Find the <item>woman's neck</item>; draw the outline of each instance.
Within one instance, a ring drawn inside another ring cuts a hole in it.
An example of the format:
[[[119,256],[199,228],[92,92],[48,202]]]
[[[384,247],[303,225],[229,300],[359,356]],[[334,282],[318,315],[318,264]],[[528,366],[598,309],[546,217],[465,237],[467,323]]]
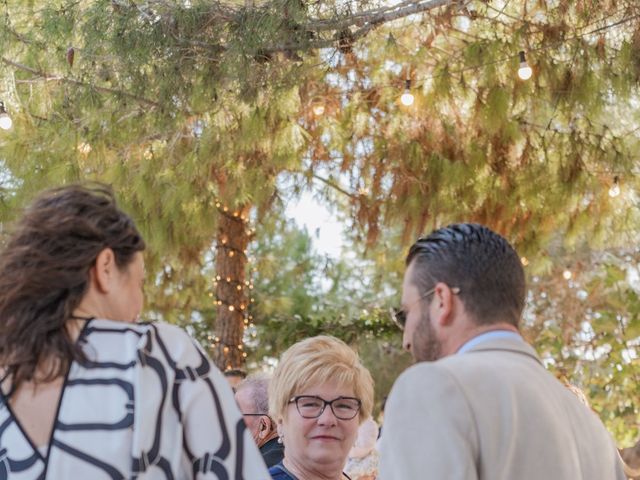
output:
[[[86,322],[89,317],[85,318],[84,316],[79,315],[75,315],[74,311],[74,316],[70,319],[66,321],[65,325],[67,334],[72,342],[76,342]]]
[[[295,475],[298,480],[343,480],[344,478],[342,471],[345,462],[334,462],[333,464],[313,465],[309,466],[291,459],[287,458],[285,453],[285,457],[283,461],[285,468]]]

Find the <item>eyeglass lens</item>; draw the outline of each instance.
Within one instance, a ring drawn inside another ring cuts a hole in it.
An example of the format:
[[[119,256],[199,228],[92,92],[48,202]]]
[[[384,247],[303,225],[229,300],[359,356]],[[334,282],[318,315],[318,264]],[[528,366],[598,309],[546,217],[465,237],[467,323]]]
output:
[[[292,399],[295,401],[297,410],[303,418],[318,418],[322,413],[328,404],[336,418],[344,420],[349,420],[353,418],[357,415],[360,408],[360,400],[350,397],[339,397],[331,401],[327,401],[317,396],[299,396]]]
[[[406,322],[406,313],[403,309],[399,308],[400,309],[393,308],[391,309],[391,313],[392,321],[402,330],[404,330]]]

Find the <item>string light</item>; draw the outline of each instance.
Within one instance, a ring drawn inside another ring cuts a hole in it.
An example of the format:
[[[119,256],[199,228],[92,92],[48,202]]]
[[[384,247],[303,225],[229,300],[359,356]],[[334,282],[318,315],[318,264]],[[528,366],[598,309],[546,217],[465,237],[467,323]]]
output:
[[[521,80],[526,80],[530,79],[533,73],[532,69],[529,65],[526,59],[525,52],[520,50],[519,55],[520,61],[520,65],[518,71],[518,75]]]
[[[5,130],[9,130],[12,126],[12,120],[7,111],[4,102],[0,101],[0,128],[4,129]]]
[[[526,257],[522,256],[524,257],[521,257],[521,261],[522,265],[526,267],[527,266],[529,265],[529,261]]]
[[[411,81],[408,77],[405,81],[405,88],[404,92],[401,96],[400,100],[403,105],[407,106],[411,106],[414,102],[414,97],[412,93],[411,92]]]
[[[77,150],[82,154],[84,155],[88,155],[92,150],[92,148],[90,144],[86,142],[82,142],[77,146]]]
[[[619,184],[619,178],[620,177],[616,176],[614,178],[614,182],[610,189],[609,189],[608,193],[611,198],[614,198],[620,195],[621,192]]]
[[[254,327],[249,314],[249,305],[255,299],[245,298],[244,289],[253,289],[253,284],[251,280],[240,279],[216,274],[212,282],[217,294],[211,294],[213,303],[220,312],[228,312],[235,319],[241,320],[239,325],[241,338],[249,338],[243,336],[252,334]],[[242,222],[245,236],[250,239],[255,230],[249,227],[250,218],[243,210],[233,206],[226,205],[224,201],[215,197],[211,201],[211,205],[215,205],[219,213],[234,222]],[[223,361],[230,369],[241,353],[242,358],[246,358],[248,353],[244,351],[243,339],[240,344],[227,344],[216,336],[214,341],[210,343],[210,347],[217,350],[218,354],[223,357]],[[246,246],[239,248],[234,247],[234,238],[221,233],[215,248],[224,250],[217,253],[219,258],[235,258],[239,256],[244,256],[248,263],[251,263]],[[254,266],[251,271],[256,271]]]
[[[215,305],[220,306],[225,306],[229,311],[234,312],[234,311],[240,314],[245,322],[251,321],[253,317],[251,315],[247,315],[245,311],[248,307],[247,303],[241,303],[237,306],[231,303],[229,303],[220,298],[216,298],[211,302]]]
[[[563,275],[564,279],[569,280],[571,279],[573,275],[571,271],[567,269],[565,271],[564,269]]]
[[[223,348],[223,352],[225,353],[229,353],[232,349],[234,350],[243,351],[244,347],[242,344],[225,344],[225,343],[221,341],[219,337],[216,337],[212,340],[210,336],[208,339],[211,341],[211,347],[222,346]]]
[[[246,282],[231,279],[231,277],[226,277],[224,281],[226,283],[231,285],[235,285],[237,290],[243,290],[245,286],[251,289],[253,288],[253,284],[249,282],[245,281]],[[214,286],[215,286],[222,280],[218,279],[217,279],[213,281]]]
[[[323,101],[319,98],[315,98],[312,102],[312,106],[311,104],[312,111],[315,116],[322,116],[325,112],[325,106]]]

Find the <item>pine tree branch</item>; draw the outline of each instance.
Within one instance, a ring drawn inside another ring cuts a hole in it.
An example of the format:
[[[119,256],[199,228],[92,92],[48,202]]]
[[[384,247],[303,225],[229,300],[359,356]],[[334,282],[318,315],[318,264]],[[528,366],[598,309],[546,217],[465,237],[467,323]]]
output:
[[[294,37],[293,41],[266,46],[259,51],[264,54],[270,54],[279,52],[306,51],[332,47],[344,39],[342,35],[346,34],[346,40],[350,43],[363,37],[376,27],[389,22],[412,15],[421,13],[441,7],[462,3],[458,0],[405,0],[396,5],[382,7],[348,15],[339,16],[329,19],[313,19],[298,26],[298,33],[305,32],[306,35],[330,35],[330,38],[324,38],[312,40],[299,40]],[[186,44],[214,50],[217,54],[224,51],[225,47],[219,44],[213,44],[199,40],[187,40]],[[242,12],[236,11],[235,16],[246,15],[247,8],[243,8]],[[230,14],[227,10],[222,18],[230,21]],[[352,30],[353,26],[359,28]],[[262,8],[253,6],[254,9]],[[217,9],[222,7],[217,5]]]
[[[313,178],[322,182],[328,186],[341,193],[357,201],[358,196],[352,193],[347,191],[337,184],[326,178],[320,176],[316,174],[312,174]]]
[[[156,107],[162,107],[159,103],[131,93],[116,89],[107,87],[103,87],[84,82],[67,77],[53,74],[32,68],[28,66],[8,59],[4,57],[0,57],[0,59],[4,64],[33,74],[37,76],[39,80],[47,82],[48,81],[67,83],[79,86],[88,87],[100,92],[105,93],[113,94],[117,96],[128,98],[144,104]]]
[[[368,25],[375,26],[405,17],[411,15],[428,11],[443,6],[458,3],[457,0],[406,0],[392,6],[382,7],[339,18],[311,21],[302,27],[308,31],[313,31],[317,32],[330,30],[337,31],[343,30],[353,26],[357,26],[362,27]]]
[[[318,33],[325,32],[334,32],[332,38],[301,43],[277,44],[263,50],[267,53],[273,53],[282,51],[303,50],[313,50],[332,47],[342,40],[342,36],[346,31],[349,44],[365,36],[373,29],[383,24],[412,15],[425,12],[442,6],[456,4],[458,0],[406,0],[396,5],[374,9],[345,17],[326,20],[317,20],[308,22],[300,27],[301,31]],[[353,31],[349,29],[355,26],[361,27]]]

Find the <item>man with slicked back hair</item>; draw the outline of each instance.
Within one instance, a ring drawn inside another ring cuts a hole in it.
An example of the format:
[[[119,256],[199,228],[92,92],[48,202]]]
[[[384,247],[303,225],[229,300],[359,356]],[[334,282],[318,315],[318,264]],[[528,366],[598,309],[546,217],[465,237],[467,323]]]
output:
[[[525,277],[519,256],[506,239],[483,225],[465,223],[441,228],[418,240],[408,253],[402,292],[402,309],[395,314],[397,322],[404,328],[403,345],[418,363],[402,374],[395,383],[386,404],[384,433],[381,438],[380,479],[385,480],[429,479],[472,480],[569,480],[624,480],[625,476],[613,441],[599,419],[545,369],[533,348],[524,341],[519,332],[519,324],[525,301]]]

